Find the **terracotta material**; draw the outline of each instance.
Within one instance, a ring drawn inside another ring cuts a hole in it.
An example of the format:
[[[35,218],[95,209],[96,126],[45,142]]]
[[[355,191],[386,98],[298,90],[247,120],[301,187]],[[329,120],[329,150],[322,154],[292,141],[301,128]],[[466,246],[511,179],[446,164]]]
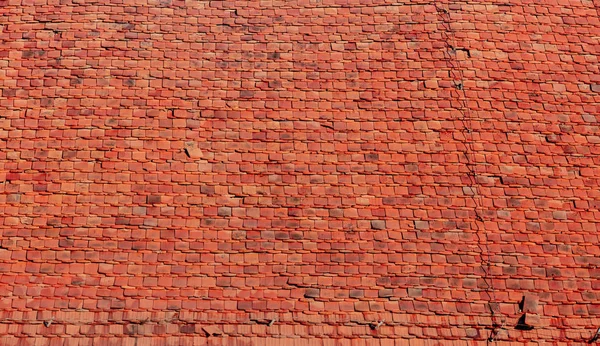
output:
[[[386,345],[457,344],[487,345],[490,341],[577,344],[591,340],[600,326],[600,249],[599,245],[600,171],[600,21],[595,1],[507,1],[469,2],[365,0],[215,1],[185,0],[1,0],[0,15],[0,345],[104,345]],[[537,298],[519,311],[523,295]],[[528,329],[515,328],[526,311]]]

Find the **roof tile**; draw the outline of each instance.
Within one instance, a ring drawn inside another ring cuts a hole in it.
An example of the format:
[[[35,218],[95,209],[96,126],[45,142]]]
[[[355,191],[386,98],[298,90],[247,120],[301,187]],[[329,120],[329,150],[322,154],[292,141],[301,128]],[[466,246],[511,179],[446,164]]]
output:
[[[2,7],[0,121],[1,221],[0,278],[4,324],[0,324],[2,339],[91,344],[174,343],[327,344],[326,339],[344,344],[425,343],[425,339],[485,343],[493,331],[498,342],[577,343],[590,338],[596,327],[597,214],[598,130],[598,11],[590,2],[451,4],[333,1],[254,2],[241,0],[190,4],[179,0],[90,4],[8,0]],[[521,297],[525,296],[523,313],[534,318],[533,331],[516,331]]]

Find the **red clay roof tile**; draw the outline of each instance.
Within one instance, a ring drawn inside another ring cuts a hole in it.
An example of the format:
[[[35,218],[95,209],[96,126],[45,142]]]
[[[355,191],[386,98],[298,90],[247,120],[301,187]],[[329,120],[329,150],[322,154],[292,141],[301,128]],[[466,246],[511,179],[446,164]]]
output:
[[[0,61],[0,213],[0,298],[2,343],[109,344],[371,345],[485,342],[577,344],[591,340],[599,325],[598,217],[599,129],[598,10],[591,1],[493,2],[482,4],[346,0],[248,1],[243,0],[198,2],[167,0],[108,2],[1,0]],[[524,312],[526,330],[515,329]]]

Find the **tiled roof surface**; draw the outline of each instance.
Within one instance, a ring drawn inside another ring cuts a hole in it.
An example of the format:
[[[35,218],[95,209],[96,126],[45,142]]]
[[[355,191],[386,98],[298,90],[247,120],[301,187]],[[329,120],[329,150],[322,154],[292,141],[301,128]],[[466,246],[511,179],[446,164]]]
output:
[[[206,1],[194,0],[1,0],[0,5],[0,241],[0,332],[2,344],[135,345],[233,344],[246,345],[367,345],[420,344],[432,339],[443,344],[580,343],[591,341],[600,323],[600,141],[599,4],[589,0],[400,1],[374,0]]]

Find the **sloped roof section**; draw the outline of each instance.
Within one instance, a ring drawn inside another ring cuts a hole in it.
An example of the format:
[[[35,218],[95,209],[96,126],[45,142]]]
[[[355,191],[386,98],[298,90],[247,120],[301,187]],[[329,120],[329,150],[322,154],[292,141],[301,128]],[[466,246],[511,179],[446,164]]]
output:
[[[223,1],[131,0],[107,1],[2,0],[0,10],[0,303],[2,344],[51,342],[72,345],[223,345],[422,344],[427,341],[484,344],[519,342],[570,344],[593,342],[600,323],[600,188],[600,141],[599,4],[592,1],[489,1],[485,2],[357,0]]]

